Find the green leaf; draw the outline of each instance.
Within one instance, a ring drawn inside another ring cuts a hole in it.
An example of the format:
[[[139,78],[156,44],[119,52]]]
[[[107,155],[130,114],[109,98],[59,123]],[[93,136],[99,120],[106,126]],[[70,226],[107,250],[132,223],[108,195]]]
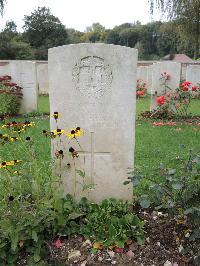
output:
[[[37,233],[34,229],[32,232],[32,238],[36,243],[38,240],[38,238]]]
[[[136,237],[137,241],[137,242],[139,245],[143,245],[145,241],[145,240],[144,236],[138,236]]]
[[[195,163],[200,164],[200,156],[198,156],[194,158],[193,161]]]
[[[125,241],[117,241],[114,243],[118,246],[116,247],[123,248],[124,248],[125,244]]]
[[[179,183],[173,183],[172,186],[173,189],[178,190],[182,189],[183,185]]]
[[[133,180],[132,178],[132,182],[133,186],[135,186],[139,185],[140,181],[138,178],[134,178]]]
[[[96,184],[84,184],[82,187],[82,191],[89,190],[91,190],[95,188]]]
[[[83,213],[78,213],[74,212],[70,214],[69,213],[68,220],[74,220],[84,215]]]
[[[80,170],[76,170],[77,174],[83,178],[85,178],[86,174],[85,176],[85,171]]]
[[[149,208],[151,203],[151,201],[149,199],[145,198],[146,199],[141,199],[139,202],[142,208]]]
[[[176,173],[176,169],[171,169],[168,171],[168,175],[174,175]]]
[[[92,248],[91,251],[91,253],[96,254],[98,251],[98,249]]]
[[[41,258],[39,254],[37,253],[35,253],[33,257],[35,262],[39,262]]]

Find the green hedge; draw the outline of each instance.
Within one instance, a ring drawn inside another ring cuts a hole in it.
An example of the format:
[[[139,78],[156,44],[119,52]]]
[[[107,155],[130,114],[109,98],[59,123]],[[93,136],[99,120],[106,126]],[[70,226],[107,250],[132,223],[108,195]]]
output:
[[[13,115],[19,113],[20,108],[21,104],[21,100],[22,96],[23,95],[19,94],[18,90],[12,87],[9,87],[5,85],[0,83],[0,114],[4,114]]]

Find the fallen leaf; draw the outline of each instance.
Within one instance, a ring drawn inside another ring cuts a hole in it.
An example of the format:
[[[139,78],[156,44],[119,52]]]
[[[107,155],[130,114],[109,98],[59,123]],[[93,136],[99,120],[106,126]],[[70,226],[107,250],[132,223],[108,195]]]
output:
[[[123,253],[124,249],[122,248],[116,247],[115,250],[116,253]]]
[[[172,266],[172,263],[171,262],[167,260],[164,264],[164,266]]]
[[[113,258],[115,254],[115,252],[111,251],[107,251],[107,252],[111,258]]]
[[[75,250],[71,252],[70,252],[68,256],[68,260],[71,260],[77,258],[81,256],[81,252],[79,250]]]
[[[62,243],[60,239],[57,239],[55,242],[56,249],[57,248],[61,248],[63,244]]]
[[[134,254],[132,250],[129,250],[126,254],[129,258],[133,258],[134,256]]]
[[[93,248],[98,249],[102,249],[103,248],[103,244],[99,242],[95,242],[93,245]]]

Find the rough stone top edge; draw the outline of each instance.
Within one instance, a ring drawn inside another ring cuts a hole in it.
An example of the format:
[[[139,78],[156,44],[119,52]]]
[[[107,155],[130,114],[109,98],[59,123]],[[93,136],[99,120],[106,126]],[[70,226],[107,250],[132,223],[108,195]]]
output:
[[[31,63],[35,63],[33,64],[38,63],[34,60],[0,60],[0,63],[6,63],[19,62],[25,62],[28,63],[26,62]]]
[[[86,46],[84,47],[91,46],[97,46],[112,47],[118,47],[120,49],[125,48],[131,51],[138,51],[137,49],[125,46],[117,45],[113,44],[97,43],[79,43],[75,44],[69,44],[55,47],[51,48],[48,49],[48,52],[54,51],[58,49],[62,49],[66,48],[75,47],[82,46],[82,47]]]

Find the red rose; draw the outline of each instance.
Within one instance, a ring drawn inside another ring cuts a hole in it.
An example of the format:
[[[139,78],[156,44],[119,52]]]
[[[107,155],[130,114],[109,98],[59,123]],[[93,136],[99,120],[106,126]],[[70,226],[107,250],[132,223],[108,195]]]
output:
[[[144,94],[144,91],[137,91],[136,94],[138,96],[144,96],[145,92]]]
[[[160,105],[164,105],[166,101],[165,96],[158,96],[156,99],[157,104]]]
[[[198,87],[197,86],[193,86],[192,89],[192,91],[197,91],[198,89]]]

